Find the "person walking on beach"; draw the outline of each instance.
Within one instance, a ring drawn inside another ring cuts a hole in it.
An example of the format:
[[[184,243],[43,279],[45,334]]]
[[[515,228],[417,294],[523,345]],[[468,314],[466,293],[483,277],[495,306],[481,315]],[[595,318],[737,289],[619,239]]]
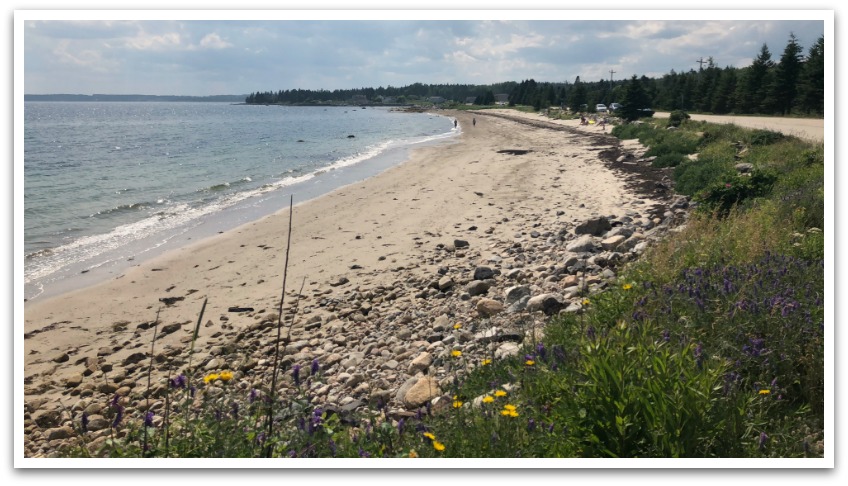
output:
[[[472,125],[475,126],[476,126],[476,117],[472,119]]]
[[[456,129],[458,122],[455,118],[454,122],[454,126]]]

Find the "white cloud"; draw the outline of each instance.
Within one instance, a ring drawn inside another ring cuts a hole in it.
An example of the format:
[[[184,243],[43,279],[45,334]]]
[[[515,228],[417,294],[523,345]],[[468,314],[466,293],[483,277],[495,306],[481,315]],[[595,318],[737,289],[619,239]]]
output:
[[[160,35],[149,35],[141,33],[137,36],[126,40],[126,47],[136,50],[147,51],[159,51],[169,49],[180,48],[182,41],[181,35],[177,33],[168,33]]]
[[[200,43],[200,48],[221,49],[228,48],[234,45],[224,40],[216,33],[211,33],[204,36]]]

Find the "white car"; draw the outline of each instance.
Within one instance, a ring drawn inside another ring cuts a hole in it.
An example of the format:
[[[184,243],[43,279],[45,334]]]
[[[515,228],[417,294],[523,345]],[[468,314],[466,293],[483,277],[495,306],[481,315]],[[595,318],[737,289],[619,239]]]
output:
[[[597,104],[596,107],[596,112],[601,113],[607,113],[608,110],[607,109],[606,105],[602,104]]]
[[[622,105],[618,103],[611,103],[609,107],[610,112],[614,112],[621,108]]]

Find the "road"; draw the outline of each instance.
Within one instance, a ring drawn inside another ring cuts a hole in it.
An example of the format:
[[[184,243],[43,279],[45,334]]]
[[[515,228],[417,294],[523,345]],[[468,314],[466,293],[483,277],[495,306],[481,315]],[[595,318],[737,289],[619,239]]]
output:
[[[767,129],[794,136],[816,142],[824,142],[824,120],[822,119],[744,116],[726,115],[709,115],[689,114],[692,120],[720,123],[733,124],[746,128]],[[670,114],[666,112],[656,112],[654,118],[667,118]]]

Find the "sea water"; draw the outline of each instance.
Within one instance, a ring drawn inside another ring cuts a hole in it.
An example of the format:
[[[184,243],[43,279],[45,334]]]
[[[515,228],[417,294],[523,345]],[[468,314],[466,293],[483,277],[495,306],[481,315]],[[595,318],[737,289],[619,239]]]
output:
[[[372,175],[404,160],[410,147],[450,140],[457,132],[451,118],[429,113],[410,113],[376,107],[290,107],[217,103],[138,102],[25,102],[24,113],[24,298],[42,298],[114,277],[130,266],[165,251],[219,233],[287,207],[292,196],[297,204]]]

